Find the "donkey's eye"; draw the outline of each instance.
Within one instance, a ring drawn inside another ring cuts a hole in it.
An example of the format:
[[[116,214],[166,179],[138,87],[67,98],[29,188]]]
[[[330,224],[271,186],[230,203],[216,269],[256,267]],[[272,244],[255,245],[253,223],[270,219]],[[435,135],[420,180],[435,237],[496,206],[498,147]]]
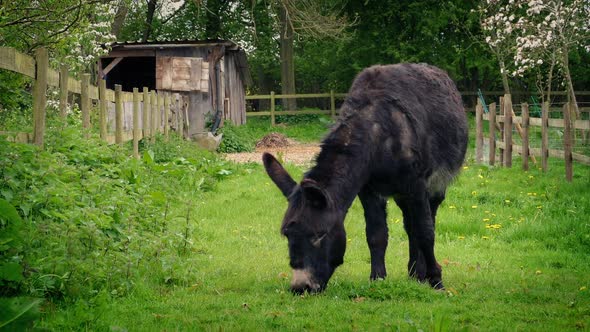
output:
[[[327,236],[327,233],[323,233],[318,236],[313,238],[312,241],[312,246],[319,248],[321,245],[322,240]]]

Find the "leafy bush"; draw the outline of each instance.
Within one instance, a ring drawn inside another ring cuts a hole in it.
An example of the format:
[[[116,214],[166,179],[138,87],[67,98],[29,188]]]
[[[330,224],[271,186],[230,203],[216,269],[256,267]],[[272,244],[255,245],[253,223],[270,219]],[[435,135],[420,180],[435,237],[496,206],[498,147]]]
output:
[[[246,152],[250,152],[254,150],[255,142],[254,138],[249,131],[247,127],[243,126],[236,126],[230,123],[231,122],[226,122],[223,127],[218,130],[218,133],[224,134],[218,150],[219,152],[228,153]]]
[[[0,139],[0,296],[13,298],[17,296],[42,297],[52,301],[75,301],[80,298],[93,298],[99,294],[107,294],[112,297],[125,295],[134,288],[139,276],[146,275],[164,285],[191,278],[183,272],[184,257],[193,250],[194,245],[191,237],[193,200],[202,192],[214,189],[217,181],[233,173],[233,168],[210,153],[195,148],[193,143],[174,138],[167,142],[160,138],[153,143],[143,145],[143,160],[131,159],[128,147],[107,144],[95,138],[85,139],[79,126],[70,126],[60,130],[50,130],[47,135],[45,152],[32,145],[13,143]],[[171,219],[182,219],[182,223],[171,223]]]

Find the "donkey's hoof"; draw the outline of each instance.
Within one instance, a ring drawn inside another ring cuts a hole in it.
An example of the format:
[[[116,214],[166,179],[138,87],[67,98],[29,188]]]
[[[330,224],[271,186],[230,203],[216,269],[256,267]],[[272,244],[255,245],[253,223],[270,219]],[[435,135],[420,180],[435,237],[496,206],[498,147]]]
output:
[[[442,282],[442,280],[438,279],[429,279],[429,283],[432,288],[436,290],[445,290],[445,288]]]

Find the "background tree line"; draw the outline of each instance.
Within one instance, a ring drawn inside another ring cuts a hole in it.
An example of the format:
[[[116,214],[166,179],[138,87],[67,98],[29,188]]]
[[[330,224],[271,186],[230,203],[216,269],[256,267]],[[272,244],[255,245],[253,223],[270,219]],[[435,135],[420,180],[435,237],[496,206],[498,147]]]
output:
[[[189,39],[227,39],[237,42],[247,51],[250,67],[255,83],[251,90],[255,93],[266,93],[272,90],[285,93],[304,92],[346,91],[356,74],[363,68],[376,64],[407,62],[426,62],[447,70],[462,90],[503,90],[499,59],[485,40],[490,31],[482,29],[482,9],[489,1],[478,2],[458,0],[439,1],[431,0],[406,1],[386,0],[349,1],[345,0],[58,0],[31,2],[26,0],[0,1],[0,44],[14,47],[28,53],[41,46],[49,47],[56,62],[67,63],[75,70],[93,70],[97,57],[105,53],[104,46],[114,41],[178,40]],[[588,44],[587,33],[581,43],[570,48],[568,59],[574,90],[590,90],[590,54],[584,46]],[[534,92],[537,88],[538,75],[534,73],[509,77],[511,90]],[[0,83],[0,94],[4,94],[14,83]],[[504,1],[490,1],[496,5]]]

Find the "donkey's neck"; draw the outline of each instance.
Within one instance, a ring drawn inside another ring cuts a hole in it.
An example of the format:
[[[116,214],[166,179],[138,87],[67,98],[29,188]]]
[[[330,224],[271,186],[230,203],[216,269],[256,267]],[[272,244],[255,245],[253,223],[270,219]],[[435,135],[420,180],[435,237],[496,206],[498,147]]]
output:
[[[316,164],[311,170],[306,173],[304,177],[312,179],[321,185],[327,191],[337,208],[347,210],[350,206],[366,181],[368,177],[368,172],[369,166],[366,161],[369,160],[366,149],[364,151],[360,146],[357,148],[353,147],[339,148],[323,145]]]

